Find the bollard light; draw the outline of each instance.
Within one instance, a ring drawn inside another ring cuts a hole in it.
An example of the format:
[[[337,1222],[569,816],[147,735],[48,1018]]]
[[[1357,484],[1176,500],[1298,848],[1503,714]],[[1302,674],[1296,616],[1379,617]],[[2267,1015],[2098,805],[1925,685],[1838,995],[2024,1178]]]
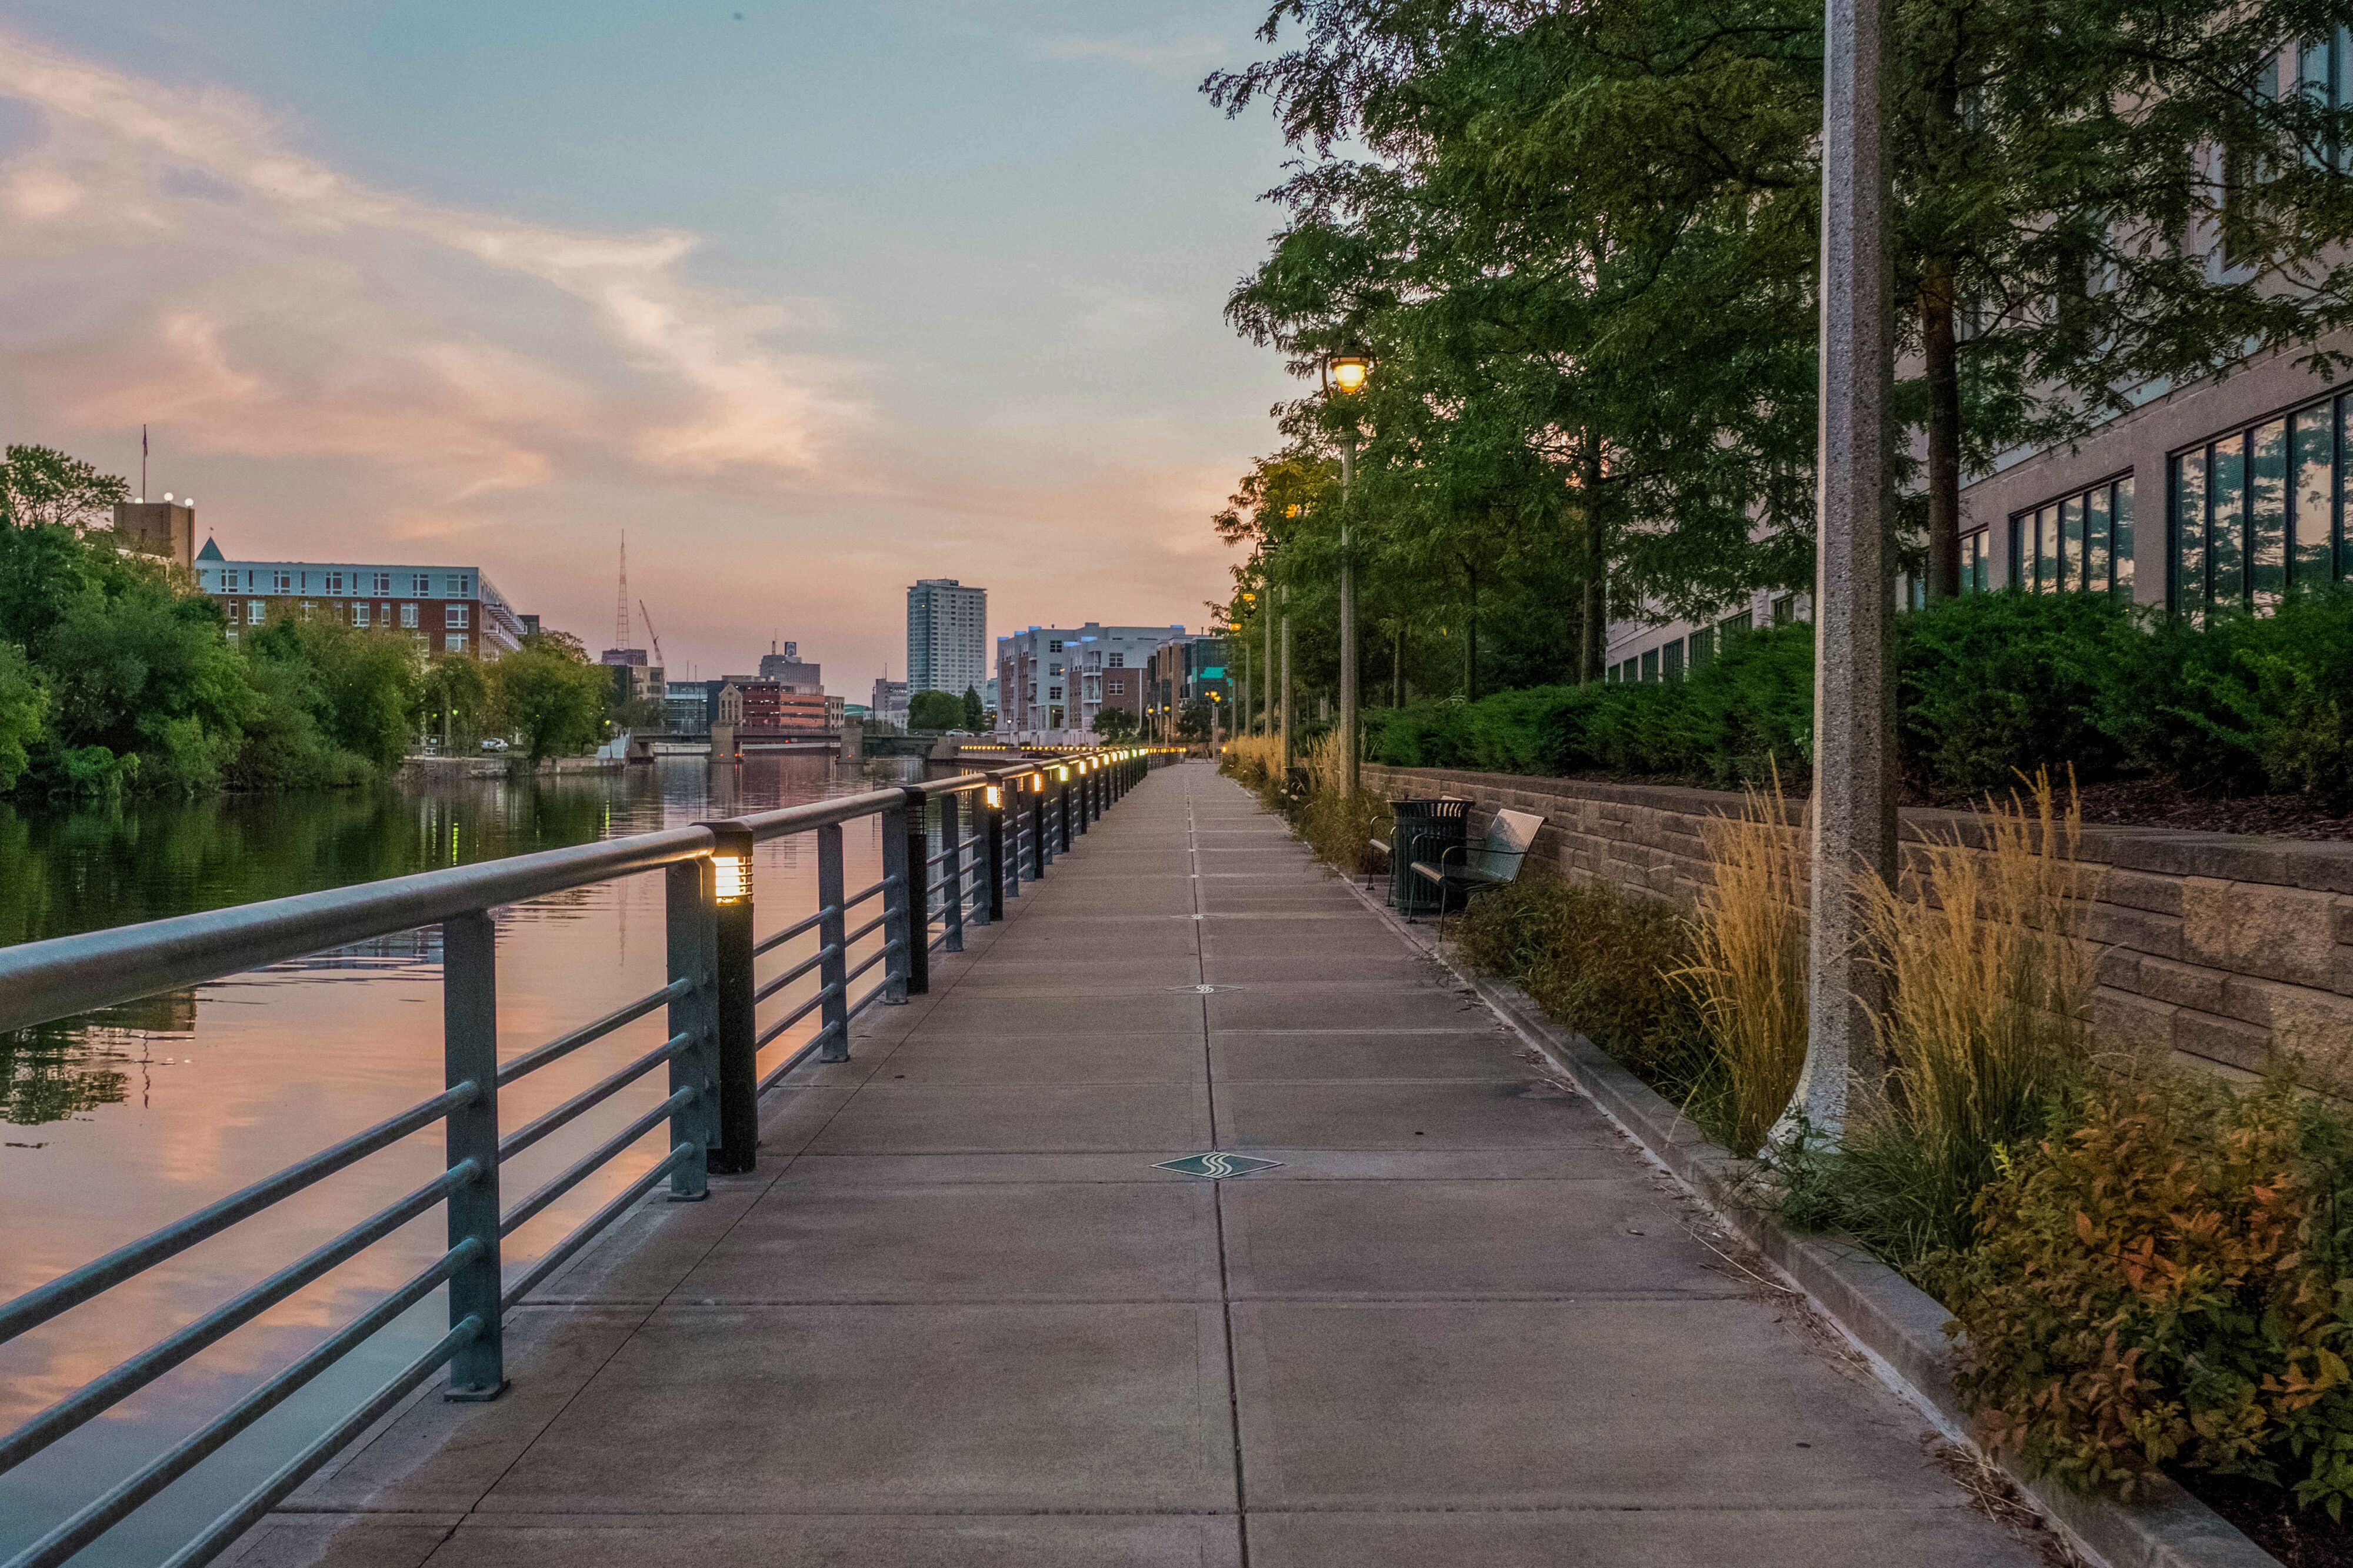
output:
[[[752,894],[750,860],[747,856],[723,853],[712,856],[716,901],[721,904],[736,904],[747,900]]]
[[[986,805],[991,809],[1002,808],[1003,801],[1003,794],[1000,786],[991,783],[984,787],[984,795]]]
[[[1067,783],[1071,775],[1070,767],[1066,764],[1059,764],[1057,768],[1058,782]]]

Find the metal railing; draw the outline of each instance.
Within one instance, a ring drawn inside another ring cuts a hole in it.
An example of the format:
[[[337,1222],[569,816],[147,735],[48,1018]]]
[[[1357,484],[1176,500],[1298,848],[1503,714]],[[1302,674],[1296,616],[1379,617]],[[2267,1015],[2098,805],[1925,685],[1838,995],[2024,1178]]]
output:
[[[438,1122],[446,1129],[443,1173],[0,1436],[0,1474],[12,1469],[438,1205],[447,1212],[447,1245],[439,1257],[197,1429],[49,1531],[0,1568],[47,1568],[66,1562],[436,1290],[448,1287],[448,1332],[175,1552],[170,1568],[190,1568],[218,1554],[357,1435],[447,1365],[449,1399],[491,1400],[504,1389],[503,1315],[663,1180],[679,1200],[706,1196],[708,1175],[754,1168],[760,1094],[808,1058],[848,1059],[850,1022],[867,1007],[925,992],[933,950],[959,951],[966,926],[987,924],[1083,826],[1172,752],[1139,746],[1035,762],[685,827],[0,949],[0,1031],[21,1029],[373,938],[438,923],[443,933],[444,1086],[406,1110],[0,1305],[3,1344]],[[662,986],[502,1063],[499,1058],[493,908],[657,869],[666,879],[667,980]],[[513,1131],[501,1133],[500,1092],[517,1081],[657,1011],[665,1011],[665,1041]],[[667,1095],[514,1205],[502,1206],[501,1165],[664,1068]],[[508,1279],[501,1242],[617,1157],[665,1126],[668,1151],[538,1259]],[[751,852],[759,842],[806,832],[817,843],[818,910],[765,938],[754,938]],[[844,823],[880,816],[884,876],[854,895],[844,891]],[[757,1053],[815,1012],[819,1026],[763,1076]],[[813,934],[816,948],[765,982],[754,975],[758,961]],[[757,1011],[813,975],[817,988],[762,1027]],[[880,963],[883,975],[853,1001],[852,987]],[[850,929],[850,917],[879,899],[880,911]],[[928,853],[934,816],[944,847]],[[852,949],[880,937],[852,968]]]

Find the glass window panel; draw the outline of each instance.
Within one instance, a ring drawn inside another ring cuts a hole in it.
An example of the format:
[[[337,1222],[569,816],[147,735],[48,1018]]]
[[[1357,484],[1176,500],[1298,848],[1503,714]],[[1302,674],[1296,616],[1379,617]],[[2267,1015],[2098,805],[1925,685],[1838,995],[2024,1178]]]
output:
[[[2061,588],[2073,590],[2084,586],[2082,565],[2084,559],[2084,498],[2070,497],[2059,505],[2059,544],[2058,584]]]
[[[2332,408],[2324,403],[2294,415],[2291,458],[2294,476],[2291,552],[2293,580],[2299,587],[2319,587],[2332,580],[2334,437]]]
[[[2173,461],[2173,567],[2174,609],[2194,620],[2201,616],[2207,601],[2206,565],[2206,455],[2202,450],[2181,455]]]
[[[1662,679],[1670,682],[1680,680],[1683,673],[1684,647],[1681,639],[1665,645],[1661,651]]]
[[[2243,437],[2233,437],[2211,447],[2208,577],[2210,604],[2217,609],[2244,605],[2246,588],[2244,564],[2246,464]]]
[[[2030,579],[2033,548],[2031,514],[2021,514],[2010,520],[2007,584],[2015,591],[2027,584]]]
[[[1641,678],[1643,682],[1656,682],[1659,679],[1660,656],[1657,648],[1646,651],[1641,655]]]
[[[2334,524],[2337,546],[2337,578],[2341,581],[2353,577],[2353,528],[2348,528],[2346,514],[2346,475],[2348,447],[2353,442],[2353,394],[2337,399],[2336,504],[2334,510]],[[2340,63],[2353,48],[2340,31],[2338,47]]]
[[[2287,552],[2287,491],[2288,462],[2287,423],[2284,419],[2268,422],[2250,433],[2248,568],[2251,602],[2260,614],[2275,608],[2286,588]]]
[[[2091,491],[2085,499],[2084,530],[2084,585],[2088,591],[2104,592],[2109,588],[2109,514],[2110,486],[2102,486]]]
[[[1713,657],[1715,633],[1712,627],[1696,629],[1690,636],[1690,665],[1695,670],[1709,663]]]
[[[2059,558],[2057,521],[2053,507],[2037,509],[2035,525],[2037,541],[2036,591],[2043,593],[2056,592],[2059,584]]]
[[[2113,486],[2111,525],[2111,556],[2113,570],[2113,592],[2129,602],[2133,596],[2134,552],[2133,510],[2134,496],[2134,479],[2127,475]]]

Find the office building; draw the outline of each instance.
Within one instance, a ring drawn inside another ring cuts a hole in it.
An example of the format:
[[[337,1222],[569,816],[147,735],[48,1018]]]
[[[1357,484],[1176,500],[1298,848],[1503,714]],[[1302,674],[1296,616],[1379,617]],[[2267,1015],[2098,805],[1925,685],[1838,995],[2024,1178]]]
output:
[[[961,697],[967,689],[977,691],[989,677],[986,589],[963,586],[955,579],[922,579],[907,590],[907,684],[910,693],[941,689]]]
[[[1076,628],[1036,627],[997,639],[998,730],[1018,732],[1088,731],[1106,700],[1134,708],[1148,681],[1151,657],[1163,643],[1186,637],[1183,626],[1107,626],[1091,621]]]
[[[799,692],[822,692],[821,664],[799,659],[797,642],[786,641],[781,646],[781,652],[773,642],[770,652],[761,657],[758,665],[758,679],[778,682]]]
[[[519,647],[523,621],[480,569],[471,566],[228,560],[210,539],[193,562],[198,586],[222,605],[232,640],[243,631],[288,616],[321,620],[361,629],[398,631],[409,635],[425,652],[437,657],[459,652],[491,660]]]
[[[906,721],[910,700],[909,683],[905,681],[892,681],[885,678],[878,678],[873,686],[870,704],[870,715],[878,723],[903,726]]]

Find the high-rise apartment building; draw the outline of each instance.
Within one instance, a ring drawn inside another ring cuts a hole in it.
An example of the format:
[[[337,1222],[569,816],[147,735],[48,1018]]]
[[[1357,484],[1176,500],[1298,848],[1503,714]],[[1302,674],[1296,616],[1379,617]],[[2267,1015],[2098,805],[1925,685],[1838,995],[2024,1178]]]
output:
[[[907,615],[907,683],[910,693],[938,689],[960,696],[968,689],[979,690],[990,675],[987,629],[987,591],[982,588],[963,586],[955,579],[925,579],[909,587]]]

